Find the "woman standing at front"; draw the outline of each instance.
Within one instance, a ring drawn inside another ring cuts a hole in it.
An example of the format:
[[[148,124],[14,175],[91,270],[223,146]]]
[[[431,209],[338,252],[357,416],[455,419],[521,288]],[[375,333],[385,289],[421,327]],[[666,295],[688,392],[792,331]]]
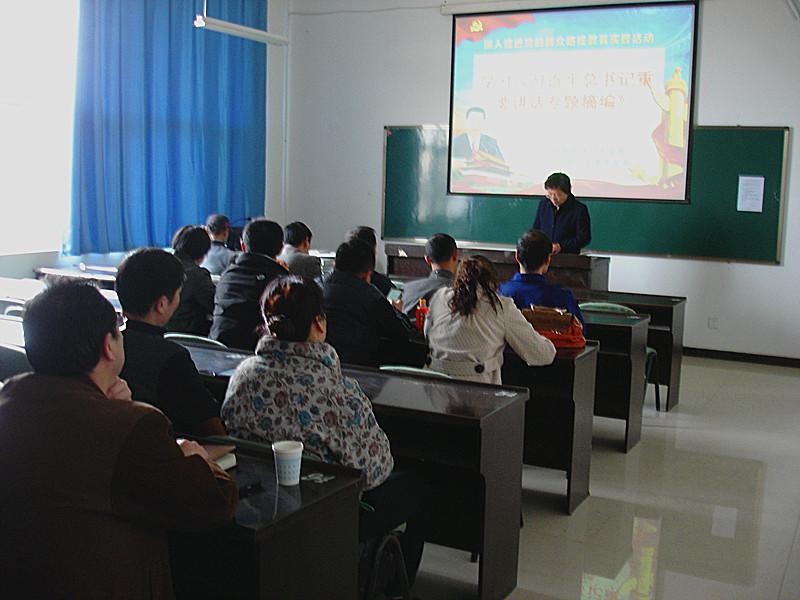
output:
[[[425,330],[430,349],[430,368],[463,380],[500,384],[504,349],[507,343],[529,366],[551,364],[556,352],[552,342],[536,332],[510,298],[503,297],[498,294],[499,281],[492,263],[483,256],[473,255],[463,260],[459,265],[451,288],[443,288],[432,297]]]

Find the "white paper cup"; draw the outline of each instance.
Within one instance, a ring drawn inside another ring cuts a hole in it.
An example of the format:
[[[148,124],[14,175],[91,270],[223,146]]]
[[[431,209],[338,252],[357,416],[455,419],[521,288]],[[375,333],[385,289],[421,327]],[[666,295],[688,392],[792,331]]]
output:
[[[301,459],[303,450],[303,446],[302,442],[296,441],[279,441],[272,444],[275,462],[278,484],[282,486],[294,486],[299,484],[301,467]]]

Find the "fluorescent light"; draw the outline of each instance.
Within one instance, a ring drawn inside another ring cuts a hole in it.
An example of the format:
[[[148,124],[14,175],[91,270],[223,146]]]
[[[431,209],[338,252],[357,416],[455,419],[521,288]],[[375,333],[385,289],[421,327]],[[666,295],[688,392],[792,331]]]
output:
[[[227,34],[266,44],[288,45],[288,38],[270,33],[266,31],[237,24],[203,15],[197,14],[194,21],[194,28],[204,28],[209,30]]]

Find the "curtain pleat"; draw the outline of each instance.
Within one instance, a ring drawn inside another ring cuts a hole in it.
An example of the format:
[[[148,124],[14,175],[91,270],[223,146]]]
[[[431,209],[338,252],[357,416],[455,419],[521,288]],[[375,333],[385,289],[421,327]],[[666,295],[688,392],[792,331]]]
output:
[[[201,0],[81,0],[73,156],[72,205],[69,252],[78,253],[120,251],[142,246],[168,246],[173,232],[184,224],[203,223],[208,214],[221,211],[235,223],[264,212],[265,140],[266,47],[259,43],[192,27],[193,17],[203,9]],[[209,0],[208,15],[266,30],[266,0]]]

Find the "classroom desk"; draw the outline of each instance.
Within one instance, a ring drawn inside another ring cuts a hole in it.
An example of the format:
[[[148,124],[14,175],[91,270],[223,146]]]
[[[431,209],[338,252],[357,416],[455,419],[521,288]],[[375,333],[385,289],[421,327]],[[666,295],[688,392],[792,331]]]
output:
[[[593,414],[595,399],[595,386],[598,356],[598,342],[589,341],[583,350],[558,350],[555,360],[550,366],[528,367],[514,352],[506,351],[502,375],[505,384],[527,387],[530,391],[530,400],[527,404],[525,414],[524,464],[566,471],[567,481],[566,511],[570,515],[589,495]]]
[[[38,267],[34,271],[39,279],[44,279],[48,277],[63,277],[86,280],[93,282],[99,287],[103,289],[113,290],[115,285],[116,276],[103,270],[82,269],[75,267]]]
[[[645,389],[646,359],[646,343],[650,319],[649,315],[632,315],[585,311],[586,337],[600,342],[595,393],[594,415],[622,419],[626,424],[624,446],[625,453],[629,451],[641,440],[642,417]]]
[[[170,534],[170,545],[173,579],[177,599],[221,598],[241,600],[286,598],[351,600],[358,597],[358,543],[359,495],[362,484],[360,474],[354,470],[308,460],[303,460],[302,475],[317,472],[336,477],[322,484],[302,480],[298,487],[278,487],[271,457],[260,457],[240,450],[236,452],[238,465],[230,471],[240,489],[256,483],[261,487],[251,493],[243,492],[232,523],[212,532]]]
[[[480,556],[478,594],[481,599],[503,599],[516,587],[519,543],[524,407],[529,395],[527,390],[428,377],[387,373],[367,368],[344,366],[344,375],[355,378],[372,401],[376,416],[391,441],[393,456],[422,462],[433,487],[431,542],[476,553]],[[208,383],[217,397],[224,394],[227,378],[247,353],[187,345],[199,372],[216,377]]]
[[[680,376],[683,352],[684,321],[686,302],[686,297],[652,295],[624,292],[595,290],[572,288],[579,302],[588,301],[600,301],[622,304],[631,308],[638,313],[650,315],[651,319],[648,329],[647,344],[658,351],[659,383],[668,386],[666,409],[668,411],[675,407],[679,401]]]
[[[0,315],[8,305],[22,305],[47,287],[47,283],[41,279],[22,279],[0,278]],[[112,289],[99,289],[100,293],[111,303],[118,315],[118,319],[120,324],[122,323],[122,308],[116,292]]]
[[[22,322],[20,319],[12,317],[5,317],[0,315],[0,343],[24,348],[24,336]]]

